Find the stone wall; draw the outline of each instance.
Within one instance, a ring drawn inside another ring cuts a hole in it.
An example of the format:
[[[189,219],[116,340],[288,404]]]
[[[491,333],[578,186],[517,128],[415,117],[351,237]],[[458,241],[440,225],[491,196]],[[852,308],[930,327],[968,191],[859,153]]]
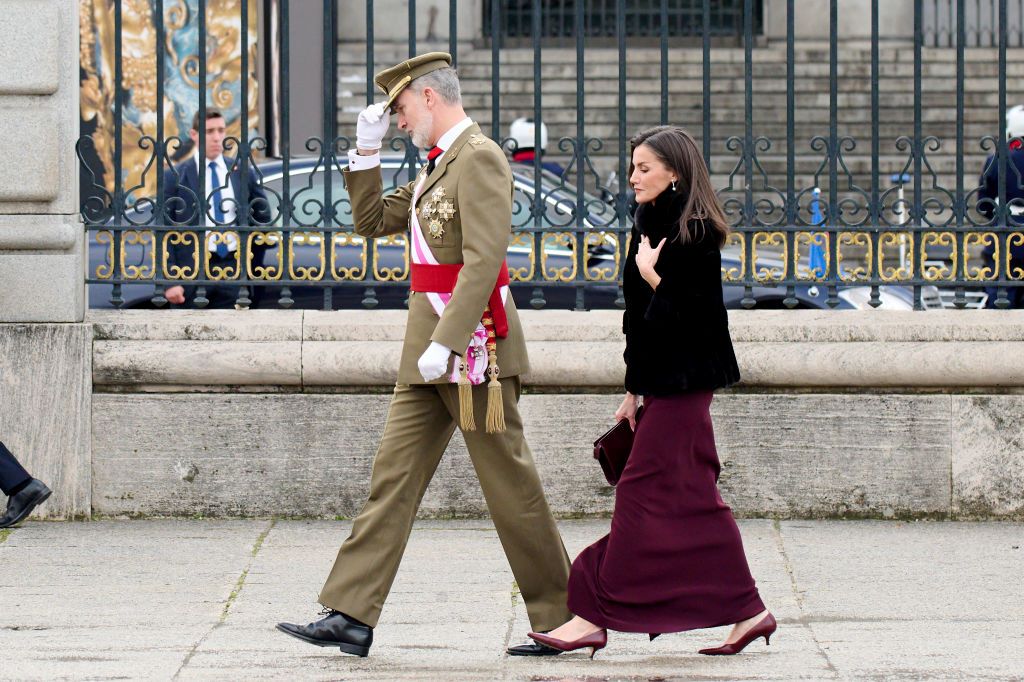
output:
[[[61,0],[0,0],[0,223],[0,437],[32,474],[47,481],[55,495],[37,513],[61,518],[88,515],[91,510],[91,366],[92,328],[82,323],[84,312],[84,231],[78,223],[78,171],[74,151],[78,130],[78,4]]]
[[[738,513],[749,517],[1024,518],[1024,449],[1016,426],[1024,417],[1024,368],[999,359],[1019,357],[1024,349],[1024,313],[995,311],[905,313],[786,311],[735,311],[730,318],[744,383],[718,395],[712,409],[723,470],[722,493]],[[402,311],[254,311],[248,312],[140,312],[94,313],[92,505],[98,515],[225,515],[352,516],[365,497],[373,456],[384,422],[404,328]],[[617,312],[523,312],[532,364],[522,405],[527,434],[553,507],[562,516],[610,513],[614,497],[591,458],[591,440],[608,426],[621,395],[622,341]],[[424,516],[479,515],[487,513],[461,438],[457,434],[423,503]]]

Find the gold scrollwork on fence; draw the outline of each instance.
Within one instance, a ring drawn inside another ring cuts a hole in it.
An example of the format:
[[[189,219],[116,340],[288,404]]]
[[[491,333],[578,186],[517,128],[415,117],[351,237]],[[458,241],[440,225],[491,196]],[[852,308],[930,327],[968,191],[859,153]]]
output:
[[[1024,278],[1024,269],[1017,267],[1011,265],[1013,255],[1012,251],[1013,247],[1024,246],[1024,233],[1017,232],[1010,235],[1007,240],[1006,251],[1006,265],[1007,279],[1014,280]]]
[[[948,232],[929,232],[922,234],[919,253],[919,262],[921,266],[921,277],[927,281],[932,282],[942,280],[954,280],[958,267],[958,247],[955,233]],[[929,263],[928,246],[942,246],[951,248],[951,266],[944,263],[939,264]]]
[[[102,245],[107,245],[106,252],[106,262],[98,265],[96,271],[96,277],[100,279],[111,279],[115,268],[114,257],[114,239],[112,231],[99,231],[95,236],[97,244]]]
[[[324,241],[320,233],[312,232],[298,232],[292,234],[292,238],[288,244],[288,268],[291,279],[298,281],[319,281],[324,277],[326,259]],[[296,264],[296,247],[305,247],[314,245],[317,249],[316,265],[304,266]]]
[[[885,282],[894,282],[912,278],[914,269],[913,265],[915,252],[914,247],[914,234],[905,232],[884,232],[879,235],[878,244],[878,254],[879,278]],[[905,264],[901,262],[898,267],[886,266],[886,247],[896,247],[898,254],[900,245],[905,246],[905,252],[908,257]]]
[[[121,257],[120,270],[123,279],[129,280],[152,279],[155,274],[156,266],[154,246],[155,240],[153,232],[148,230],[129,230],[122,233],[121,238]],[[150,249],[143,249],[143,253],[146,254],[145,261],[137,265],[127,263],[126,252],[126,246],[143,245],[150,244]]]
[[[224,266],[210,265],[212,255],[210,247],[216,248],[219,244],[229,245],[234,241],[237,245],[239,237],[238,233],[234,231],[214,231],[209,233],[208,242],[208,250],[206,258],[205,267],[207,278],[214,281],[221,281],[240,278],[240,256],[237,248],[229,253],[234,263]]]
[[[729,282],[742,281],[743,273],[746,268],[746,243],[741,233],[731,232],[726,240],[726,247],[738,244],[740,248],[739,266],[730,268],[722,267],[722,276],[724,281]]]
[[[541,260],[541,269],[543,278],[547,281],[553,281],[572,282],[576,277],[577,270],[576,259],[577,239],[574,234],[567,232],[546,233],[542,242]],[[548,263],[549,255],[563,255],[563,249],[572,265],[560,267],[549,267]]]
[[[281,232],[253,232],[248,234],[247,243],[247,252],[251,254],[254,246],[264,246],[271,247],[278,244],[274,263],[270,265],[260,264],[254,264],[251,258],[247,266],[248,279],[267,281],[277,281],[282,278],[284,269],[283,264],[283,255],[285,248],[282,237]]]
[[[870,234],[862,232],[844,232],[837,235],[837,266],[842,282],[854,282],[870,280],[873,263],[872,239]],[[847,260],[843,252],[844,245],[864,250],[864,261],[852,267],[842,267]]]
[[[196,279],[199,273],[200,247],[200,237],[194,232],[170,231],[165,234],[163,241],[163,269],[167,279],[177,279],[192,280]],[[172,246],[187,246],[192,245],[191,266],[185,265],[170,265],[169,260],[169,251]]]
[[[396,234],[373,240],[373,261],[375,265],[374,278],[378,281],[401,281],[408,277],[409,265],[409,241],[405,234]],[[384,267],[380,265],[380,250],[381,246],[396,247],[401,246],[403,250],[403,265],[399,267]]]
[[[822,280],[827,277],[827,273],[831,244],[830,235],[825,232],[797,232],[794,237],[794,259],[796,263],[796,280]],[[826,265],[825,270],[819,273],[807,266],[801,264],[801,244],[806,244],[809,248],[815,246],[822,248]]]
[[[586,235],[584,256],[585,268],[585,279],[589,281],[608,282],[614,282],[618,280],[620,258],[618,246],[619,242],[618,234],[613,232],[591,232]],[[589,263],[592,249],[595,249],[604,245],[612,249],[613,258],[610,265],[604,264],[591,267]]]
[[[998,264],[1000,260],[1000,243],[995,233],[989,232],[979,232],[975,233],[965,233],[964,238],[964,278],[969,281],[985,281],[995,277],[997,268],[987,265],[974,265],[969,262],[969,250],[975,246],[986,246],[992,243],[994,250],[994,264]]]
[[[331,253],[331,268],[332,276],[336,281],[351,280],[361,280],[365,278],[367,269],[368,256],[367,239],[352,232],[338,232],[333,235]],[[347,266],[338,264],[339,249],[349,246],[359,247],[358,265]]]
[[[511,235],[509,243],[509,249],[528,248],[528,267],[509,267],[510,280],[514,282],[529,281],[534,277],[536,269],[536,258],[534,232],[518,232]]]
[[[788,250],[784,232],[758,232],[753,235],[752,242],[752,257],[751,267],[754,279],[759,282],[781,281],[785,279],[788,270],[787,261]],[[782,250],[781,255],[782,266],[773,265],[765,266],[760,266],[758,248],[759,247],[776,247],[781,246]]]

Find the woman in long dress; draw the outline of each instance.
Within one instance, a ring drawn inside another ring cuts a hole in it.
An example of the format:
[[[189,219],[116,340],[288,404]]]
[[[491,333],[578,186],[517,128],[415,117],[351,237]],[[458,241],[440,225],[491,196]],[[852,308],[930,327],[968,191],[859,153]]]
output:
[[[729,625],[735,626],[723,645],[699,652],[711,655],[734,654],[761,636],[767,644],[777,624],[760,597],[748,567],[738,527],[716,486],[720,470],[710,414],[713,391],[739,381],[721,289],[721,250],[729,230],[694,138],[679,128],[664,126],[645,131],[634,138],[630,178],[638,203],[631,243],[624,269],[626,396],[614,417],[628,420],[635,431],[634,445],[617,489],[610,533],[583,551],[574,561],[569,582],[568,607],[576,617],[549,633],[529,633],[536,642],[560,651],[591,648],[591,655],[607,643],[607,630],[658,634]],[[644,407],[639,423],[634,419],[641,399]]]

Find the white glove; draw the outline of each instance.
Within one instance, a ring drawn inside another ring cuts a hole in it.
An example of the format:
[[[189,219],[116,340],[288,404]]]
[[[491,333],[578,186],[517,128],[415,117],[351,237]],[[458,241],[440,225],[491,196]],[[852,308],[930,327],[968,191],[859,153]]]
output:
[[[436,342],[432,342],[420,358],[418,362],[418,368],[425,382],[432,381],[444,375],[448,370],[448,366],[452,351],[447,347]]]
[[[371,150],[381,148],[383,139],[387,133],[390,125],[390,117],[385,108],[384,103],[370,105],[359,114],[357,121],[357,149]]]

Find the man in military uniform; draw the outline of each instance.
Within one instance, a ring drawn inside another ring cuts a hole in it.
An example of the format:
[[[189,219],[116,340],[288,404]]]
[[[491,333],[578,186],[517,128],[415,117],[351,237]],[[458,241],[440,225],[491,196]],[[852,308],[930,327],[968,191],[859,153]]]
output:
[[[521,386],[520,375],[529,369],[523,333],[508,285],[508,270],[504,261],[511,229],[513,176],[501,148],[482,134],[463,109],[458,80],[448,54],[436,52],[415,57],[376,75],[375,80],[388,99],[361,112],[357,124],[357,150],[352,150],[344,177],[350,194],[356,232],[370,239],[409,231],[411,262],[409,313],[397,384],[373,467],[369,497],[341,550],[319,597],[327,616],[307,625],[280,623],[279,629],[306,642],[361,656],[367,655],[382,608],[396,574],[421,498],[457,425],[461,429],[489,509],[535,630],[548,630],[567,620],[566,587],[570,563],[547,503],[523,430],[517,406]],[[379,151],[390,122],[389,110],[418,147],[429,150],[428,163],[413,182],[384,197]]]

